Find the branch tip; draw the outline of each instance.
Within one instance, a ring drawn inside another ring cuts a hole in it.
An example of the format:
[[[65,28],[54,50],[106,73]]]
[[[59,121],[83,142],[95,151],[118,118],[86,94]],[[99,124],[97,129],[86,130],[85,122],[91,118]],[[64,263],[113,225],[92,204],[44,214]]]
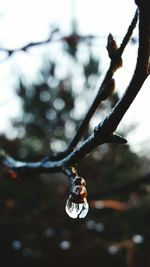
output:
[[[119,144],[126,144],[127,142],[127,140],[122,137],[121,136],[117,134],[114,134],[112,135],[108,138],[106,142],[110,143]]]

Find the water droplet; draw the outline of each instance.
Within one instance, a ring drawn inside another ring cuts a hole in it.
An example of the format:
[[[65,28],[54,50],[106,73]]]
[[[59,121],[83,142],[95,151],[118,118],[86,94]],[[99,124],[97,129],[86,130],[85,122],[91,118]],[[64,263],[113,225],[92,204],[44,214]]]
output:
[[[87,195],[87,191],[85,187],[85,186],[80,185],[77,185],[73,186],[71,194],[72,198],[76,200],[73,202],[77,203],[81,203],[84,202],[84,198],[85,200]]]
[[[84,186],[85,188],[86,184],[86,180],[85,182],[84,178],[76,176],[73,182],[73,185],[76,186]]]
[[[75,203],[70,200],[70,198],[68,198],[65,209],[67,214],[70,215],[68,216],[75,219],[78,218],[83,218],[87,215],[89,208],[89,206],[87,202],[86,197],[82,203]]]

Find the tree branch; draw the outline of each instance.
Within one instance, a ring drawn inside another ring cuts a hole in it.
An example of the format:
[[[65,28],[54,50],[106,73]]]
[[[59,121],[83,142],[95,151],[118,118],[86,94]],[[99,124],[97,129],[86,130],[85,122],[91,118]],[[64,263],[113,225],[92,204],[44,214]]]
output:
[[[97,127],[96,131],[99,135],[102,130],[109,135],[116,130],[117,127],[121,120],[133,101],[140,90],[149,73],[150,50],[150,26],[149,13],[147,9],[147,5],[144,6],[146,7],[139,8],[139,44],[137,62],[134,74],[132,79],[125,93],[118,103],[117,104],[109,116]]]
[[[148,7],[144,8],[139,6],[139,43],[137,63],[133,77],[125,93],[108,117],[104,118],[106,119],[96,127],[93,134],[83,142],[83,144],[78,147],[67,155],[62,153],[50,160],[49,158],[43,160],[39,162],[20,162],[13,159],[7,156],[3,155],[1,157],[1,162],[6,166],[18,171],[45,172],[64,172],[64,166],[74,166],[75,163],[89,153],[96,147],[103,143],[113,142],[114,138],[113,134],[125,113],[133,101],[140,89],[146,78],[148,74],[149,65],[150,45],[150,23],[149,16]],[[111,67],[106,75],[110,75],[113,71],[113,68]],[[100,91],[103,95],[103,87],[101,87]]]
[[[14,53],[20,51],[25,51],[29,48],[31,48],[31,47],[45,44],[51,42],[53,36],[57,31],[58,33],[58,28],[54,28],[56,29],[52,30],[49,36],[46,40],[42,41],[34,42],[29,43],[21,47],[14,49],[9,49],[1,47],[0,46],[0,51],[5,52],[7,53],[7,57],[5,59],[9,57]]]
[[[145,8],[139,8],[139,44],[137,62],[134,74],[132,79],[125,93],[117,104],[112,111],[109,116],[106,117],[104,121],[99,124],[95,129],[94,133],[78,148],[73,153],[69,155],[69,159],[68,161],[70,164],[75,162],[89,153],[93,149],[99,145],[103,143],[107,142],[107,140],[113,133],[116,129],[121,120],[133,101],[140,90],[143,84],[149,73],[150,46],[150,26],[149,13],[146,6]]]
[[[90,120],[98,107],[103,100],[105,100],[105,95],[107,94],[106,89],[107,91],[107,87],[111,82],[111,80],[118,64],[121,60],[121,57],[126,46],[132,34],[137,22],[138,17],[138,13],[136,10],[136,12],[131,23],[125,36],[119,48],[118,48],[116,52],[111,59],[110,65],[108,70],[101,85],[97,94],[91,106],[81,124],[74,138],[70,144],[68,148],[70,150],[74,148],[78,143],[82,137],[85,130],[88,125]]]

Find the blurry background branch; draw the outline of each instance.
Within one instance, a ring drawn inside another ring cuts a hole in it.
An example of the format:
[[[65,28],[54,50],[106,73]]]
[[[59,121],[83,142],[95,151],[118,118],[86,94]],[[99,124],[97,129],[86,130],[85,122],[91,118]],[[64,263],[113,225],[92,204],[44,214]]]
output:
[[[122,185],[122,183],[120,186],[118,185],[114,187],[108,188],[109,189],[99,191],[89,195],[89,199],[98,199],[112,196],[117,195],[126,195],[132,193],[139,193],[143,194],[147,192],[148,192],[146,186],[147,185],[150,183],[150,173],[146,173],[144,176],[140,177],[137,177],[133,180],[135,181],[127,181],[129,182]]]
[[[46,40],[37,42],[32,42],[25,45],[21,47],[14,49],[9,49],[1,47],[0,46],[0,51],[8,53],[7,54],[7,55],[5,59],[9,57],[14,53],[19,51],[23,51],[26,52],[28,48],[35,47],[33,46],[43,45],[52,41],[53,35],[59,31],[58,28],[54,28],[56,29],[52,30],[49,36]]]

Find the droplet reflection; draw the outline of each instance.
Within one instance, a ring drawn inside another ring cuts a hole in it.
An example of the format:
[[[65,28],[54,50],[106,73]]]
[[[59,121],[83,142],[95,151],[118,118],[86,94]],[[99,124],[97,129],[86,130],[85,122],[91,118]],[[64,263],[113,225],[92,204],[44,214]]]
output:
[[[67,213],[69,216],[70,217],[75,219],[78,218],[83,218],[87,215],[89,208],[89,206],[85,197],[84,202],[80,203],[75,203],[73,202],[69,199],[67,200],[65,209]]]

